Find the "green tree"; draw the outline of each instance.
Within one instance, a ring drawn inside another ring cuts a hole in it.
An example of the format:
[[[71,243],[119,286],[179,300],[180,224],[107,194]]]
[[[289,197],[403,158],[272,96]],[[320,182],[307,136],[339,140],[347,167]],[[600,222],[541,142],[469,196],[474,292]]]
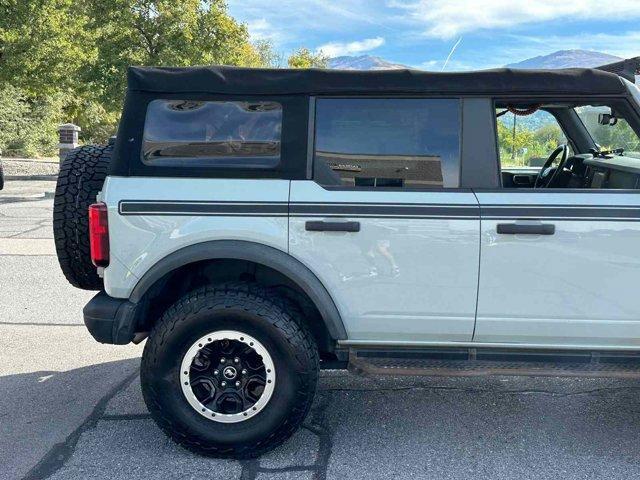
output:
[[[240,65],[248,67],[279,68],[282,62],[282,59],[280,55],[274,51],[273,46],[268,40],[260,40],[259,41],[248,43],[244,46],[245,51],[244,51]]]
[[[287,63],[290,68],[327,68],[329,58],[321,52],[315,53],[311,52],[308,48],[303,47],[293,52],[289,57]]]
[[[92,0],[91,7],[93,22],[91,27],[96,33],[98,54],[96,63],[86,67],[84,74],[88,84],[95,85],[103,106],[109,112],[120,108],[126,84],[126,69],[131,65],[168,66],[184,66],[214,64],[240,65],[249,63],[255,66],[266,56],[264,47],[257,49],[250,44],[246,26],[235,21],[227,12],[225,3],[221,0],[112,0],[108,2],[101,0]]]
[[[4,155],[19,156],[25,156],[54,155],[57,147],[57,127],[62,120],[62,109],[65,98],[60,94],[52,94],[45,98],[29,98],[24,90],[8,85],[0,88],[0,149]]]
[[[533,132],[527,128],[521,127],[516,127],[515,136],[512,128],[501,122],[497,122],[498,138],[501,162],[503,166],[520,166],[524,165],[524,148],[528,152],[533,144]]]
[[[82,66],[92,61],[95,56],[91,34],[85,29],[88,19],[73,0],[1,0],[0,5],[0,86],[10,85],[22,89],[30,98],[41,97],[62,92],[69,94],[76,86],[75,72]]]
[[[73,0],[1,0],[0,5],[0,95],[3,104],[0,110],[0,146],[5,154],[24,155],[50,155],[55,152],[56,140],[56,127],[65,117],[65,108],[75,97],[75,91],[78,85],[77,72],[84,65],[93,61],[96,53],[91,40],[91,34],[86,28],[88,19],[83,10],[77,6]]]

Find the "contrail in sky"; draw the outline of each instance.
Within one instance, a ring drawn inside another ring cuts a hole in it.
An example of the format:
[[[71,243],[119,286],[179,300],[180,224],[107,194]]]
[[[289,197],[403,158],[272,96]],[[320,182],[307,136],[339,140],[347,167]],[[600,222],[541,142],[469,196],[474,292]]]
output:
[[[442,72],[445,69],[449,61],[456,49],[458,47],[462,40],[462,37],[460,37],[456,43],[454,45],[448,55],[441,70]]]

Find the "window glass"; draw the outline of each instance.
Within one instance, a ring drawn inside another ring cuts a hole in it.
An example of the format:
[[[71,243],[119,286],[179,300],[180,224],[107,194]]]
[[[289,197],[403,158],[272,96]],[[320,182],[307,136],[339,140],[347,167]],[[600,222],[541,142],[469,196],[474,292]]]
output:
[[[526,106],[498,105],[496,110],[501,169],[501,180],[503,188],[604,189],[640,189],[640,142],[638,136],[619,112],[606,105],[565,105],[554,103],[552,109],[563,109],[570,114],[574,109],[590,136],[599,147],[599,152],[582,150],[578,156],[570,150],[564,160],[560,151],[554,151],[559,145],[568,143],[555,117],[539,106]],[[575,117],[568,115],[566,120],[573,122]],[[581,128],[579,122],[574,128]]]
[[[174,166],[265,167],[275,166],[280,161],[282,113],[281,104],[273,102],[216,101],[154,100],[148,106],[145,123],[143,143],[143,160],[150,165]]]
[[[594,141],[599,145],[601,150],[612,150],[623,149],[624,156],[640,159],[640,140],[638,136],[629,125],[627,121],[618,115],[610,120],[608,124],[603,125],[599,121],[603,115],[612,115],[612,108],[605,106],[582,106],[575,109],[578,115],[589,132]]]
[[[497,108],[497,115],[501,115],[497,119],[498,141],[501,167],[511,169],[521,167],[525,168],[532,167],[541,167],[550,155],[559,145],[569,143],[555,117],[547,111],[539,110],[529,115],[516,115],[503,108]]]
[[[340,185],[360,187],[457,187],[459,183],[460,159],[460,114],[459,101],[454,99],[318,99],[316,106],[314,169],[316,181],[324,185]]]

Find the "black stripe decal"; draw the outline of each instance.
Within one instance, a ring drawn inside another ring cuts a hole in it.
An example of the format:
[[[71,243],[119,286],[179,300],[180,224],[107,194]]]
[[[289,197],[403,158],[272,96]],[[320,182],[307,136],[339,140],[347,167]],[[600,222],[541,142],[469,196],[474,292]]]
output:
[[[479,218],[479,207],[464,205],[459,206],[441,205],[406,205],[384,204],[371,205],[347,204],[291,204],[290,213],[294,216],[326,216],[383,217],[438,218],[442,217],[453,218]]]
[[[585,204],[528,204],[521,203],[515,204],[486,204],[482,204],[482,208],[496,207],[497,208],[519,208],[523,207],[544,208],[564,208],[568,209],[575,208],[599,208],[634,209],[640,209],[640,205],[615,205],[597,204],[593,205]]]
[[[625,207],[579,207],[575,206],[553,207],[502,206],[483,207],[481,209],[481,214],[482,218],[536,218],[545,219],[549,218],[566,219],[623,219],[627,220],[640,219],[640,207],[631,208]]]
[[[293,203],[289,205],[285,202],[179,201],[150,201],[126,200],[119,203],[119,213],[123,215],[177,215],[248,216],[274,216],[285,217],[289,214],[294,217],[350,217],[438,219],[535,219],[613,221],[634,221],[640,219],[640,206],[609,206],[553,205],[546,206],[520,205],[490,205],[480,207],[476,205],[412,204],[337,203]]]
[[[219,202],[187,202],[183,201],[173,202],[160,202],[122,201],[119,205],[119,212],[123,215],[189,215],[236,216],[287,216],[288,212],[288,205],[284,203]]]

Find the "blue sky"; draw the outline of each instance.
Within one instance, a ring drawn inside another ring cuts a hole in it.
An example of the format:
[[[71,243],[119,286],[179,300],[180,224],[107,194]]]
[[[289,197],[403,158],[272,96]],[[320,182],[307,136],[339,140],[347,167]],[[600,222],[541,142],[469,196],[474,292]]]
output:
[[[624,57],[640,56],[640,0],[343,0],[339,1],[303,0],[228,0],[230,13],[237,19],[246,23],[253,38],[270,40],[277,51],[286,54],[301,46],[323,51],[330,56],[372,54],[390,61],[430,70],[441,70],[454,45],[460,40],[445,70],[461,70],[496,67],[560,50],[571,49],[596,50]]]

